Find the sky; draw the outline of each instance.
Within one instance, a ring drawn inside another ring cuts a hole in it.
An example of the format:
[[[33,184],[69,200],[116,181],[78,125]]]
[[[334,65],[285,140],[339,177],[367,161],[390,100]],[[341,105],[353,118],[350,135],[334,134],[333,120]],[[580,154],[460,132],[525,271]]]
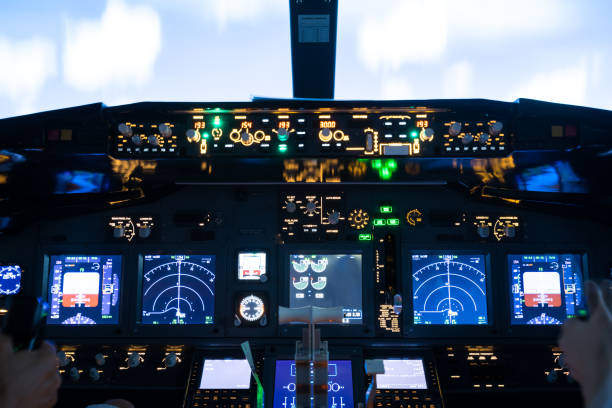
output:
[[[30,2],[19,0],[3,0],[0,15],[0,118],[96,102],[114,105],[143,101],[246,101],[255,96],[292,97],[289,25],[289,0],[65,0]],[[399,99],[484,98],[512,101],[520,97],[612,109],[612,25],[608,21],[612,13],[612,2],[605,0],[382,0],[339,0],[335,98],[340,99]]]

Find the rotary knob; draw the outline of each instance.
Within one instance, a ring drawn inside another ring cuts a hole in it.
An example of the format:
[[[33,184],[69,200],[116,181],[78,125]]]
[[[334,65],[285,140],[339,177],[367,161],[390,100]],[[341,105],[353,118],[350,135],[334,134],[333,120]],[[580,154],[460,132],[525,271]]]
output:
[[[361,209],[355,209],[350,212],[348,217],[349,225],[353,228],[359,230],[364,228],[368,225],[369,219],[369,215],[365,210]]]
[[[490,137],[488,133],[484,133],[480,135],[479,142],[484,145],[485,143],[486,145],[490,138]]]
[[[196,143],[200,141],[201,137],[201,136],[198,130],[192,129],[190,129],[186,131],[186,136],[187,140],[191,143],[194,142]]]
[[[178,359],[176,353],[172,352],[170,353],[164,357],[164,365],[168,368],[170,368],[176,366]]]
[[[104,366],[106,362],[106,359],[102,353],[97,353],[94,357],[95,361],[98,366]]]
[[[508,238],[514,238],[516,235],[516,227],[511,225],[508,225],[504,227],[504,235]]]
[[[100,379],[100,375],[99,371],[95,368],[93,368],[93,367],[89,369],[88,374],[89,378],[94,382],[99,380]]]
[[[471,133],[467,133],[463,136],[462,141],[462,142],[465,146],[466,145],[470,144],[473,140],[473,136]]]
[[[293,213],[296,211],[297,207],[295,203],[296,202],[291,201],[286,203],[286,211],[289,213]]]
[[[149,227],[140,227],[138,231],[139,238],[143,238],[144,239],[148,238],[151,234],[151,228]]]
[[[125,229],[121,226],[113,228],[113,237],[116,238],[123,238],[125,234]]]
[[[56,353],[57,358],[59,367],[63,367],[67,366],[70,362],[70,360],[64,351],[60,351]]]
[[[153,146],[159,146],[159,141],[156,135],[149,135],[147,139],[148,143]]]
[[[79,381],[80,377],[80,374],[78,368],[74,367],[73,366],[70,370],[69,374],[71,379],[75,382]]]
[[[329,223],[332,225],[337,225],[340,219],[340,213],[337,211],[332,211],[328,216]]]
[[[124,137],[128,137],[132,136],[133,133],[132,128],[125,123],[122,123],[118,125],[118,130]]]
[[[449,134],[453,136],[456,136],[460,134],[462,129],[462,127],[461,123],[457,122],[455,122],[451,124],[449,128]]]
[[[421,128],[420,134],[419,136],[421,141],[425,142],[426,141],[432,141],[434,137],[434,133],[433,129],[429,128],[423,128],[422,130]]]
[[[168,125],[164,123],[163,124],[159,124],[158,127],[159,132],[163,137],[168,138],[172,135],[172,128]]]
[[[306,213],[310,215],[314,214],[316,210],[316,203],[312,201],[308,201],[306,204]]]
[[[328,128],[324,128],[320,130],[319,135],[319,139],[323,142],[328,142],[332,139],[333,135],[332,131]]]
[[[277,136],[280,142],[281,141],[287,141],[289,136],[288,130],[285,128],[279,128],[277,132]]]
[[[141,362],[140,357],[140,356],[137,352],[133,352],[128,356],[127,363],[129,368],[134,368],[139,366]]]
[[[490,231],[490,227],[487,225],[481,225],[477,227],[477,232],[480,238],[485,238],[489,237]]]
[[[138,135],[133,135],[131,138],[132,143],[138,146],[140,146],[142,144],[142,140],[140,136]]]
[[[503,123],[501,122],[493,122],[489,127],[489,133],[494,136],[496,136],[500,134],[503,128]]]

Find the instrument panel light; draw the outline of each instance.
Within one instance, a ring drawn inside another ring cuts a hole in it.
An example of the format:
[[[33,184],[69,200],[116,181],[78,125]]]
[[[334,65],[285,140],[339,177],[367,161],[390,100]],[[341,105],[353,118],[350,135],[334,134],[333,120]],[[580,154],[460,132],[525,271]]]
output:
[[[214,126],[219,127],[221,124],[221,120],[219,116],[215,116],[213,122]]]
[[[386,220],[381,218],[377,218],[373,220],[373,225],[376,226],[382,226],[386,225]]]
[[[387,219],[387,225],[393,226],[397,226],[401,223],[400,222],[399,218],[391,218]]]
[[[281,153],[285,153],[287,150],[287,145],[285,144],[279,144],[278,147],[278,151]]]
[[[359,241],[369,241],[373,240],[373,235],[368,233],[362,233],[358,235],[358,236]]]
[[[380,212],[383,213],[392,213],[392,206],[380,206]]]

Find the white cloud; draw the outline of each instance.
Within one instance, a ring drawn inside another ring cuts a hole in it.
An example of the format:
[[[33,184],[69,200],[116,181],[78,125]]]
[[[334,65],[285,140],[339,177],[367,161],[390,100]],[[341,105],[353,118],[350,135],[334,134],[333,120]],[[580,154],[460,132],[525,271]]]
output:
[[[443,91],[446,98],[462,98],[471,97],[472,87],[472,77],[473,69],[471,64],[465,60],[451,65],[446,71],[444,77],[444,87]]]
[[[120,0],[109,0],[100,20],[72,21],[67,22],[63,62],[64,79],[66,83],[80,90],[87,91],[99,90],[112,85],[143,85],[152,78],[154,65],[161,48],[161,30],[160,17],[154,9],[144,6],[128,6]]]
[[[528,98],[561,103],[580,105],[585,103],[588,83],[588,65],[585,60],[576,65],[545,72],[538,73],[525,83],[517,88],[507,99],[512,100],[519,98]]]
[[[368,69],[375,71],[381,68],[386,69],[397,70],[404,62],[420,62],[437,59],[444,53],[447,43],[447,31],[445,2],[441,0],[417,0],[395,3],[393,7],[388,7],[382,16],[365,17],[358,30],[358,55]]]
[[[212,13],[215,19],[221,27],[225,27],[226,24],[231,23],[249,21],[251,22],[263,16],[265,22],[267,16],[271,14],[277,14],[288,9],[286,0],[217,0],[208,2],[207,6],[212,6]],[[290,17],[287,14],[287,19]]]
[[[406,79],[398,77],[391,77],[383,80],[382,85],[381,94],[383,99],[410,99],[412,94],[412,88]]]
[[[0,37],[0,82],[0,96],[7,96],[15,107],[15,114],[32,113],[38,95],[47,80],[57,74],[57,58],[55,45],[50,40],[43,38],[33,38],[29,40],[12,42],[6,38]]]

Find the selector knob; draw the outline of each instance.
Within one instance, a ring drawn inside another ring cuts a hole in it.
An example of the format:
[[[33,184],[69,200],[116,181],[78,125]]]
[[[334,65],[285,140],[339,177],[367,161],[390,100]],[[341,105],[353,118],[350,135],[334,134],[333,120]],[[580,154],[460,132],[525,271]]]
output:
[[[550,383],[555,383],[558,379],[558,375],[557,371],[553,369],[553,370],[550,371],[547,376],[547,381]]]
[[[493,122],[489,127],[489,133],[494,136],[496,136],[500,134],[503,128],[503,123],[501,122]]]
[[[153,135],[149,135],[147,139],[148,143],[152,145],[153,146],[159,146],[159,141],[157,137],[158,136]]]
[[[340,217],[340,213],[337,211],[332,211],[329,215],[328,217],[329,221],[330,224],[334,225],[338,224]]]
[[[93,367],[89,369],[88,374],[90,379],[95,382],[96,380],[97,382],[100,378],[100,374],[99,372],[95,367],[94,369]]]
[[[169,125],[165,124],[159,124],[158,127],[160,135],[166,138],[169,138],[172,134],[172,129]]]
[[[462,141],[462,143],[465,145],[470,144],[473,140],[473,136],[471,133],[467,133],[463,136]]]
[[[313,214],[316,210],[316,204],[312,201],[308,201],[306,205],[306,212],[309,214]]]
[[[323,142],[329,142],[332,138],[333,135],[331,130],[328,128],[324,128],[320,130],[319,135],[319,139]]]
[[[128,357],[128,361],[127,361],[129,369],[130,368],[134,368],[139,366],[141,361],[140,359],[140,355],[136,352],[132,352]]]
[[[425,142],[426,141],[432,141],[434,137],[434,133],[433,129],[429,128],[423,128],[425,129],[421,129],[419,138],[420,136],[421,141]]]
[[[80,377],[80,375],[79,371],[76,367],[72,367],[69,372],[70,376],[71,379],[76,382],[79,381]]]
[[[504,235],[509,238],[514,238],[516,235],[516,227],[514,226],[505,226],[504,229]]]
[[[295,202],[291,201],[286,204],[286,211],[289,213],[293,213],[297,210],[297,206],[296,206]]]
[[[176,366],[177,362],[177,357],[176,353],[172,352],[165,356],[164,361],[164,365],[169,368]]]
[[[477,232],[480,238],[485,238],[489,237],[490,231],[490,227],[487,225],[481,225],[477,227]]]
[[[461,123],[457,122],[455,122],[451,124],[449,128],[449,134],[453,136],[456,136],[460,134],[462,129],[462,127]]]
[[[131,138],[132,143],[138,146],[140,146],[142,144],[142,140],[139,135],[133,135]]]
[[[484,133],[482,134],[481,134],[479,139],[480,143],[484,145],[485,144],[489,141],[490,137],[488,133]]]
[[[250,144],[251,136],[246,130],[243,130],[240,134],[241,142],[246,145],[246,144]]]
[[[97,365],[100,366],[104,366],[106,361],[106,359],[102,353],[97,353],[94,358]]]
[[[277,136],[280,141],[287,141],[289,136],[288,131],[286,128],[279,128],[277,132]]]
[[[190,129],[186,131],[186,137],[189,142],[194,142],[196,143],[200,141],[201,137],[201,136],[198,130],[192,129]]]
[[[60,351],[56,353],[57,358],[59,367],[63,367],[67,366],[70,362],[70,360],[64,351]]]
[[[371,132],[367,132],[366,135],[365,151],[368,152],[372,152],[374,149],[374,136]]]
[[[148,238],[151,234],[151,228],[149,227],[140,227],[138,231],[139,238]]]
[[[113,237],[116,238],[123,238],[125,234],[125,229],[122,227],[115,227],[113,230]]]
[[[132,132],[132,128],[125,123],[122,123],[118,125],[118,130],[123,136],[128,137],[132,136],[133,130]]]

